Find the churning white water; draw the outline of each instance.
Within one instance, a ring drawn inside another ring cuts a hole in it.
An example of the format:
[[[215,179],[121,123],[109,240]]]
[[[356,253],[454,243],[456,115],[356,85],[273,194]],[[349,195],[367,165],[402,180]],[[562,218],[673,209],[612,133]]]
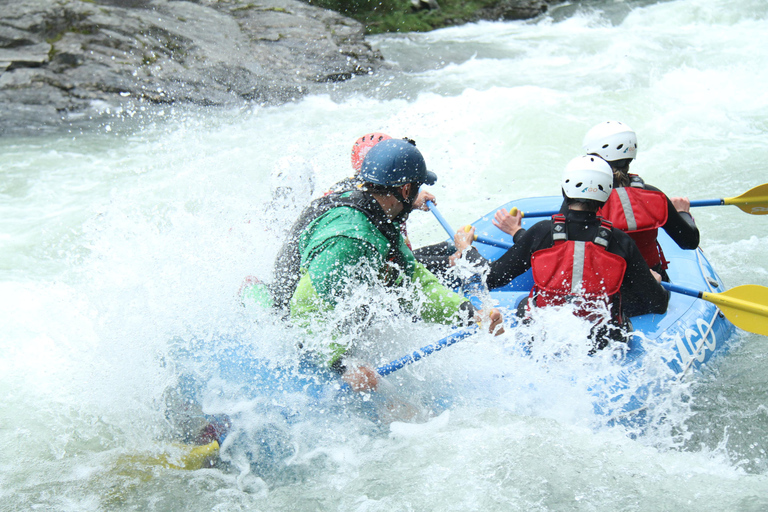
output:
[[[561,169],[580,152],[584,132],[598,122],[617,118],[637,130],[641,150],[632,169],[669,194],[701,199],[732,197],[766,181],[768,156],[768,3],[756,0],[681,0],[661,3],[600,3],[587,12],[567,5],[535,23],[482,23],[422,34],[377,37],[372,41],[396,67],[279,108],[246,107],[237,111],[136,111],[48,136],[0,139],[0,510],[584,510],[768,510],[768,413],[767,338],[740,332],[731,352],[660,398],[651,428],[641,432],[605,424],[592,410],[588,388],[593,376],[611,373],[611,353],[591,358],[564,346],[543,347],[537,359],[519,352],[513,328],[504,337],[475,336],[388,377],[380,397],[306,406],[300,393],[280,397],[296,417],[270,413],[269,396],[245,393],[233,382],[208,381],[203,403],[207,413],[226,413],[239,422],[226,465],[189,472],[151,463],[164,453],[173,456],[174,424],[166,413],[167,397],[190,371],[203,378],[214,360],[231,349],[269,361],[293,362],[300,333],[262,311],[245,311],[235,296],[246,275],[270,279],[273,260],[287,229],[308,199],[350,173],[349,153],[353,140],[371,130],[414,139],[440,180],[433,189],[440,210],[455,228],[516,197],[558,194]],[[728,287],[744,284],[768,285],[768,220],[727,206],[695,209],[704,249]],[[380,327],[375,344],[360,351],[378,365],[448,334],[449,328],[403,322]],[[416,211],[408,222],[415,247],[446,238],[433,216]],[[273,464],[252,464],[253,446],[272,449]],[[292,195],[273,203],[272,189],[290,184]]]

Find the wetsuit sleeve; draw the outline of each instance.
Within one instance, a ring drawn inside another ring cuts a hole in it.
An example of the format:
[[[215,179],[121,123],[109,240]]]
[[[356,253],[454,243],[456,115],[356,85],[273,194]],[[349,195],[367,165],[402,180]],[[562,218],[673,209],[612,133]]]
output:
[[[415,285],[415,293],[422,294],[425,300],[421,310],[421,316],[425,321],[447,324],[467,324],[473,317],[474,309],[466,298],[441,284],[438,279],[421,264],[417,261],[412,278]]]
[[[550,221],[542,221],[533,226],[529,231],[521,230],[514,235],[515,244],[499,258],[491,262],[482,257],[473,245],[463,255],[473,266],[489,268],[486,278],[486,284],[490,290],[503,287],[515,278],[528,270],[531,266],[531,259],[533,252],[547,246],[547,242],[551,246]]]
[[[531,260],[533,253],[543,247],[551,246],[551,221],[541,221],[528,230],[523,232],[520,236],[514,235],[515,244],[498,259],[490,263],[490,268],[487,278],[487,286],[491,289],[502,287],[531,268]]]
[[[413,254],[417,261],[421,263],[432,273],[443,273],[448,269],[450,256],[456,252],[455,246],[448,242],[441,242],[441,243],[430,245],[413,250]]]
[[[667,200],[668,214],[667,222],[662,227],[678,246],[683,249],[695,249],[699,246],[700,238],[700,234],[691,214],[684,212],[677,212],[669,197],[665,196]],[[646,189],[657,191],[661,191],[657,188],[646,184]]]
[[[634,241],[627,235],[614,227],[613,232],[614,238],[620,246],[627,263],[627,267],[621,288],[622,309],[627,316],[635,316],[643,314],[662,314],[666,312],[670,294],[655,280]]]

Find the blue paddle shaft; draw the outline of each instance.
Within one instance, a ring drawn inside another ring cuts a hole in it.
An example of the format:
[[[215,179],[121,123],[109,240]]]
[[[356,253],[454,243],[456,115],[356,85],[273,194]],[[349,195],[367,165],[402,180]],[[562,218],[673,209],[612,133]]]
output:
[[[710,206],[717,206],[725,204],[723,199],[709,199],[707,200],[699,200],[691,201],[690,204],[691,207]]]
[[[438,221],[443,227],[449,236],[453,237],[454,233],[451,227],[447,221],[440,213],[432,201],[426,201],[426,204],[435,217]]]
[[[483,236],[478,235],[476,238],[477,241],[484,244],[493,246],[504,249],[510,249],[514,244],[498,240],[494,240]]]
[[[705,200],[695,200],[690,202],[690,207],[715,206],[723,205],[725,204],[723,199],[709,199]],[[550,210],[552,211],[540,211],[524,212],[525,217],[529,218],[540,217],[550,217],[556,214],[560,211]]]
[[[432,344],[426,345],[420,349],[387,364],[380,366],[375,370],[382,376],[386,376],[402,368],[407,365],[417,361],[433,353],[460,341],[475,333],[477,329],[467,329],[450,335]]]
[[[427,201],[426,203],[430,210],[443,227],[450,237],[453,237],[454,232],[448,222],[439,212],[433,202]],[[476,235],[476,240],[481,243],[505,249],[511,248],[513,244],[507,242],[494,240],[480,235]]]
[[[697,298],[702,298],[702,292],[677,285],[667,282],[662,281],[661,284],[664,288],[670,291]]]

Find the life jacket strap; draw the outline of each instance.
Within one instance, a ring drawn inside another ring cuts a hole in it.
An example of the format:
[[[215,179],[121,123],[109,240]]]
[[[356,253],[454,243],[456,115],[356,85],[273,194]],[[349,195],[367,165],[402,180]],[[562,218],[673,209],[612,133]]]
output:
[[[630,182],[630,186],[632,187],[646,189],[644,180],[638,175],[636,174],[629,174]]]
[[[571,294],[575,296],[579,294],[583,288],[584,271],[586,250],[586,242],[580,241],[575,241],[574,246],[572,268]]]
[[[552,216],[552,237],[555,244],[567,241],[568,240],[567,236],[566,227],[565,215],[561,214],[557,214]]]
[[[617,193],[626,220],[629,231],[637,231],[638,225],[634,213],[629,195],[626,189],[622,187],[613,190]]]
[[[552,215],[552,225],[551,229],[553,241],[555,245],[568,241],[565,215],[561,214]],[[605,249],[607,249],[612,237],[612,223],[606,219],[597,216],[601,223],[593,242]]]

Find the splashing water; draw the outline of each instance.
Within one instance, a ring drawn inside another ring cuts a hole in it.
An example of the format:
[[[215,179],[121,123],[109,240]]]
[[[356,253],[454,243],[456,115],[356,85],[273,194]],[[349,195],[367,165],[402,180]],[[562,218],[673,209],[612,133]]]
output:
[[[584,132],[599,121],[619,118],[638,132],[640,150],[632,169],[669,194],[696,198],[733,197],[763,181],[768,119],[768,52],[764,43],[768,11],[762,1],[696,1],[596,3],[589,10],[567,5],[534,22],[482,23],[422,34],[380,36],[372,41],[399,69],[329,87],[328,93],[276,108],[249,107],[236,111],[149,110],[39,138],[4,138],[0,211],[0,433],[0,502],[3,510],[233,510],[760,510],[768,507],[766,384],[761,364],[768,353],[766,338],[742,333],[730,352],[691,379],[676,383],[652,346],[648,359],[660,362],[625,375],[629,390],[653,381],[665,389],[652,395],[644,425],[608,423],[593,405],[601,383],[617,378],[620,349],[588,356],[583,341],[589,326],[561,314],[545,319],[548,335],[526,349],[533,332],[511,327],[498,339],[481,333],[389,376],[378,395],[350,395],[339,401],[333,381],[313,395],[288,387],[276,390],[255,379],[256,369],[279,370],[310,380],[295,347],[305,334],[265,312],[242,308],[236,293],[246,275],[269,280],[280,243],[304,203],[350,173],[349,150],[356,137],[373,130],[414,138],[439,181],[432,191],[453,226],[466,224],[513,198],[557,194],[560,171],[580,150]],[[728,286],[768,283],[764,220],[723,206],[695,210],[704,250]],[[387,313],[397,302],[367,289],[359,301],[375,304],[376,317],[356,346],[358,359],[380,365],[449,334],[447,327],[413,323]],[[161,455],[178,456],[174,442],[200,427],[200,415],[226,415],[234,422],[218,467],[186,472],[155,463]],[[415,212],[407,226],[415,247],[445,239],[432,216]],[[167,415],[167,400],[183,397],[191,375],[199,408],[180,418]],[[230,355],[255,365],[237,379],[221,371]]]

